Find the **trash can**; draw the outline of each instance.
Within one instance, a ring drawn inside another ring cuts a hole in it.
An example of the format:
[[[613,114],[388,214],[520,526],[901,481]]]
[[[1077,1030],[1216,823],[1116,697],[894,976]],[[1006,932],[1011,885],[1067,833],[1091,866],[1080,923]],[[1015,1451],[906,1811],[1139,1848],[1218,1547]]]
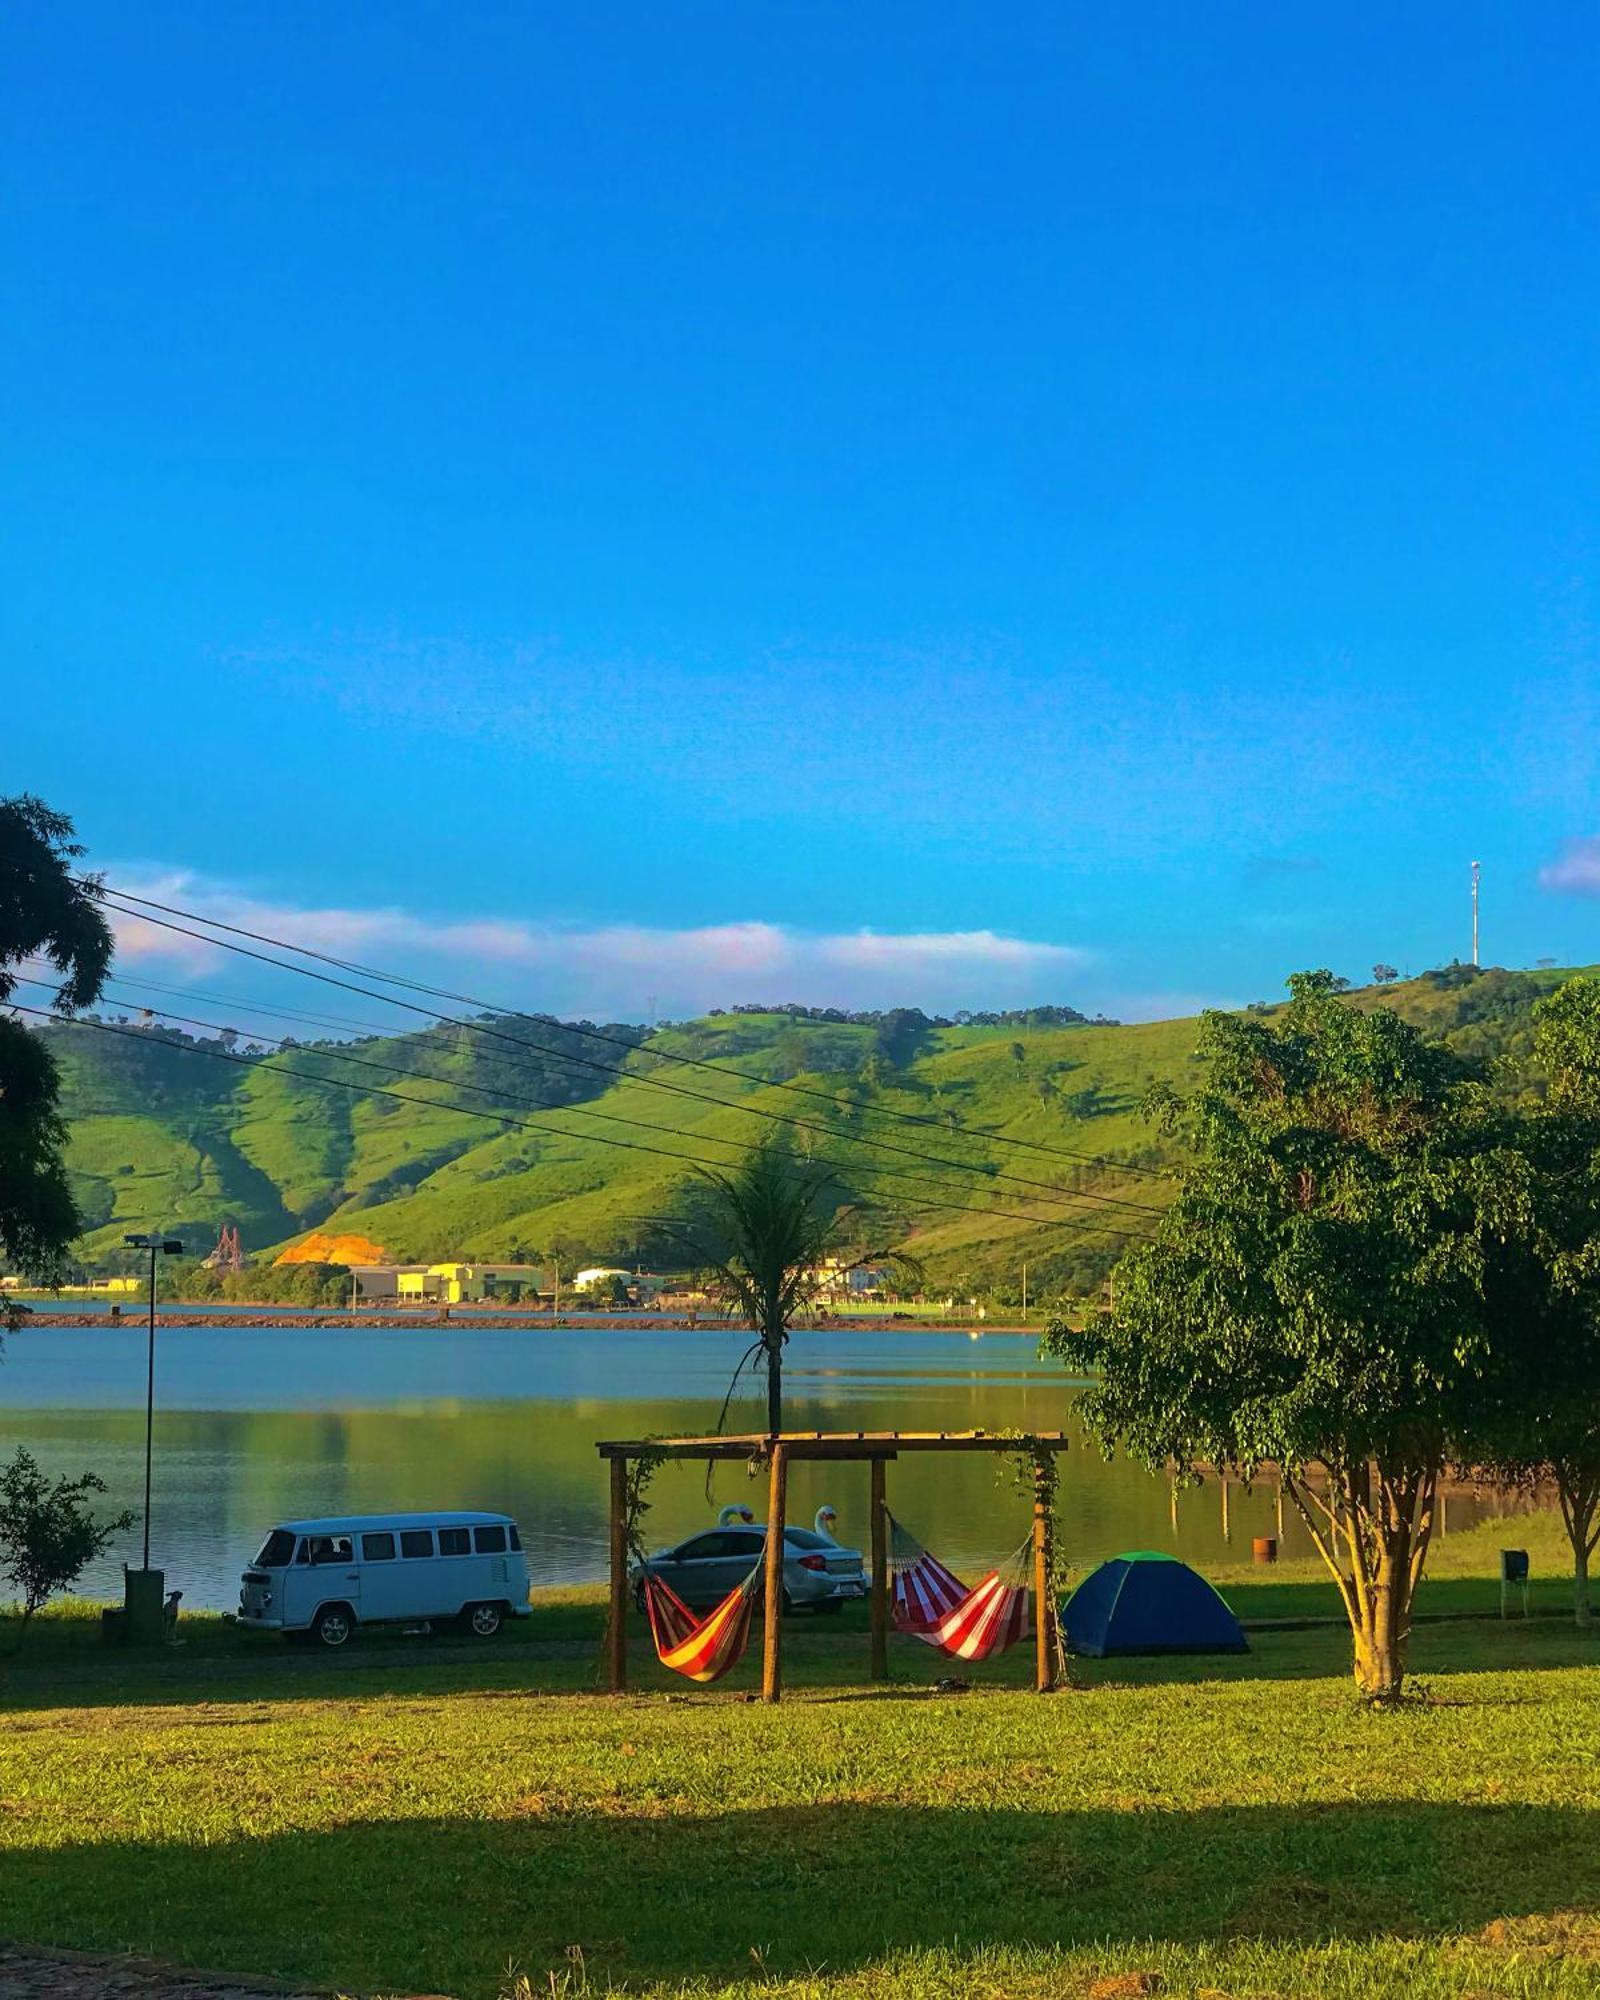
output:
[[[1522,1615],[1527,1618],[1529,1611],[1530,1562],[1528,1550],[1507,1548],[1500,1551],[1500,1604],[1502,1620],[1509,1616],[1508,1601],[1512,1588],[1520,1588],[1522,1596]]]

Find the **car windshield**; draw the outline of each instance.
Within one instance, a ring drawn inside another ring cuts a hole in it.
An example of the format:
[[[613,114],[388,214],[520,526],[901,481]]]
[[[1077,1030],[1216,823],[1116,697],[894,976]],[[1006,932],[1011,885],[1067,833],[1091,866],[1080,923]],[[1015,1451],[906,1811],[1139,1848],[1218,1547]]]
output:
[[[785,1540],[801,1548],[823,1550],[835,1545],[820,1535],[810,1530],[796,1527],[785,1527]]]
[[[287,1529],[275,1528],[267,1537],[255,1559],[257,1566],[274,1568],[287,1566],[292,1558],[296,1539]]]

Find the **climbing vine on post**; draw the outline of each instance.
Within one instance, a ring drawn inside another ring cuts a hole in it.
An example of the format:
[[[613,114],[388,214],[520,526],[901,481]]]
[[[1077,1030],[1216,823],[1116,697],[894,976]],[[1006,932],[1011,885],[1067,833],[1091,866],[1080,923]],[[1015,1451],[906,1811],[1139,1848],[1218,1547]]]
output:
[[[1059,1471],[1056,1451],[1042,1447],[1032,1434],[1016,1434],[1016,1448],[1000,1461],[1001,1483],[1009,1482],[1047,1524],[1044,1567],[1043,1614],[1048,1618],[1053,1687],[1073,1686],[1059,1606],[1067,1592],[1069,1563],[1060,1538],[1058,1517]]]
[[[647,1496],[653,1477],[664,1461],[664,1455],[659,1450],[648,1450],[628,1462],[625,1475],[624,1530],[630,1557],[642,1563],[646,1556],[642,1535],[643,1522],[652,1505]]]
[[[634,1457],[612,1461],[612,1585],[601,1649],[600,1670],[614,1692],[622,1690],[626,1676],[624,1553],[628,1564],[644,1562],[646,1554],[641,1526],[651,1507],[647,1496],[649,1485],[665,1455],[647,1446]]]

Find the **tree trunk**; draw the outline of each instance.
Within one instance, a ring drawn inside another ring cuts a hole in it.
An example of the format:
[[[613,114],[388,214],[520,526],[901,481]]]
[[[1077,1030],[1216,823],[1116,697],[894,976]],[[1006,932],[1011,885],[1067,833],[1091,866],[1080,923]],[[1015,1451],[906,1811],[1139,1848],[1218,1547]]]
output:
[[[1409,1620],[1409,1602],[1397,1602],[1398,1593],[1392,1584],[1374,1585],[1363,1614],[1353,1626],[1355,1682],[1363,1695],[1375,1702],[1393,1701],[1399,1694],[1404,1681]]]
[[[782,1431],[782,1330],[769,1327],[764,1333],[763,1339],[766,1352],[768,1425],[769,1435],[776,1436]]]
[[[1330,1473],[1325,1495],[1303,1479],[1283,1481],[1339,1589],[1352,1632],[1354,1681],[1362,1694],[1375,1703],[1389,1703],[1399,1698],[1404,1680],[1413,1600],[1431,1538],[1437,1494],[1438,1466],[1403,1468],[1398,1474],[1361,1464]]]
[[[1600,1534],[1596,1518],[1600,1510],[1600,1466],[1581,1460],[1556,1461],[1554,1470],[1561,1513],[1574,1559],[1574,1620],[1581,1629],[1592,1625],[1589,1570],[1590,1558]]]

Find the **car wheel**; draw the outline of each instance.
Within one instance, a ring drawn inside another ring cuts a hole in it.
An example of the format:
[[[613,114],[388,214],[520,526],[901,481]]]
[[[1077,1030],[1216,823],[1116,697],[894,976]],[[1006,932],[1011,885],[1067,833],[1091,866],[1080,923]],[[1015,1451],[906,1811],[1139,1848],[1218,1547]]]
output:
[[[311,1627],[315,1640],[325,1648],[336,1649],[345,1645],[353,1634],[355,1623],[354,1615],[348,1606],[341,1604],[323,1606]]]
[[[463,1615],[463,1627],[475,1637],[492,1638],[500,1631],[504,1617],[503,1607],[498,1604],[485,1602],[470,1607]]]

